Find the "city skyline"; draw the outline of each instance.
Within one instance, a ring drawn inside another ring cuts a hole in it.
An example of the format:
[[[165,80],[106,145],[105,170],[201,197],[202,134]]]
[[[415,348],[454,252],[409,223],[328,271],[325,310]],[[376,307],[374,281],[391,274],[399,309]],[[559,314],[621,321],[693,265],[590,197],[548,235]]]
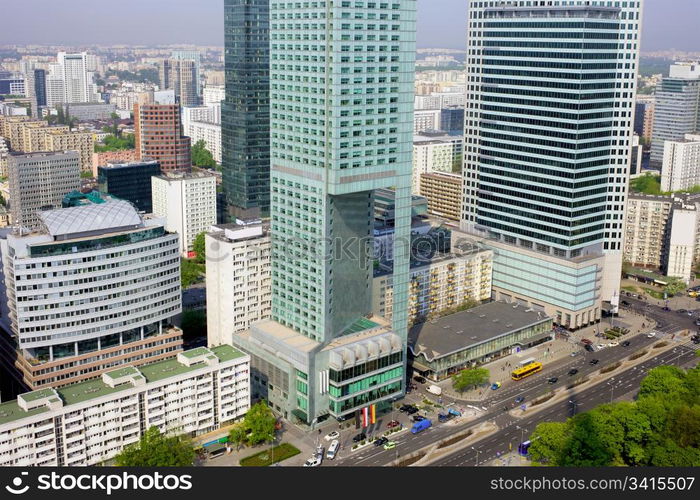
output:
[[[96,4],[87,0],[71,0],[75,10],[65,8],[65,4],[42,0],[28,0],[4,6],[4,13],[9,18],[34,18],[30,29],[23,23],[8,23],[0,36],[0,44],[168,44],[175,43],[223,46],[223,0],[206,0],[194,3],[181,0],[152,0],[147,3],[125,0],[117,12],[106,4]],[[642,51],[652,51],[669,49],[692,50],[697,48],[687,33],[692,33],[700,15],[700,3],[695,0],[646,0],[642,37]],[[417,48],[440,47],[462,49],[466,47],[466,22],[467,0],[418,0]],[[91,13],[91,23],[80,23],[83,18],[70,15],[76,11]],[[445,15],[446,8],[459,15]],[[40,19],[32,15],[36,12],[44,12]],[[163,32],[153,29],[161,25]],[[82,38],[75,38],[79,33]]]

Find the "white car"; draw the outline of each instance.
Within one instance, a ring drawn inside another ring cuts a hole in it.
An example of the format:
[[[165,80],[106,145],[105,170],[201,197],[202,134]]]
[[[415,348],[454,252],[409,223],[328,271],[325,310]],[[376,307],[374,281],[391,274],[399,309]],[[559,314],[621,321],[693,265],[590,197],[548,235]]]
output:
[[[306,467],[316,467],[320,466],[322,462],[322,458],[319,456],[315,456],[310,458],[305,462],[303,466]]]
[[[613,341],[608,344],[609,347],[614,347],[619,346],[619,342]]]
[[[605,344],[597,344],[596,347],[597,350],[601,350],[605,348],[606,347],[608,346]]]
[[[656,332],[652,332],[654,331],[651,332],[647,334],[647,338],[655,338],[656,336]]]
[[[341,436],[340,435],[338,431],[332,431],[324,437],[325,440],[330,441],[337,439]]]

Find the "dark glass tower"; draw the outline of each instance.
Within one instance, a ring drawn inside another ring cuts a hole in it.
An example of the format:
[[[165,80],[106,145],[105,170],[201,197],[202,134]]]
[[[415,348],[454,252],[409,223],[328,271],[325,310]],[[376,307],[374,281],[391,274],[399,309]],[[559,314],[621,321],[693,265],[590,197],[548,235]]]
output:
[[[225,62],[226,96],[222,104],[222,153],[223,187],[230,216],[240,217],[270,216],[270,157],[269,58],[269,0],[225,0]]]

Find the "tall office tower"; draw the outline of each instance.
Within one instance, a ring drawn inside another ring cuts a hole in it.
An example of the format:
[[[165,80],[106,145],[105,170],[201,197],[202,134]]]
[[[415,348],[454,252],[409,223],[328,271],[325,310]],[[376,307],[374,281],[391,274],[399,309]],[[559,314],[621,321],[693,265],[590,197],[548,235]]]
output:
[[[191,149],[190,139],[181,135],[180,106],[176,104],[162,105],[157,104],[149,105],[141,105],[137,103],[134,106],[135,146],[139,160],[155,160],[160,162],[162,172],[187,171],[191,170]]]
[[[178,253],[178,236],[165,230],[161,219],[143,219],[128,201],[101,199],[94,203],[87,199],[85,205],[40,212],[40,230],[27,235],[7,234],[0,242],[3,274],[0,287],[0,323],[11,336],[0,335],[0,360],[17,371],[17,377],[32,390],[42,387],[63,385],[95,377],[115,366],[131,363],[136,365],[176,356],[182,345],[182,331],[171,327],[171,319],[181,312],[180,260]]]
[[[118,163],[109,163],[97,166],[97,180],[100,192],[108,193],[118,198],[130,201],[140,211],[151,213],[153,209],[152,204],[152,185],[151,178],[161,174],[160,164],[156,161],[139,161],[141,162]]]
[[[25,74],[25,82],[26,96],[30,99],[31,107],[31,114],[33,118],[41,117],[39,109],[47,105],[46,76],[46,71],[43,69],[29,69]]]
[[[95,101],[94,91],[92,79],[92,74],[88,72],[86,59],[88,55],[84,52],[82,53],[68,54],[64,52],[58,52],[58,63],[61,67],[61,73],[64,84],[64,98],[63,103],[75,103]]]
[[[652,133],[652,141],[650,162],[659,166],[663,160],[664,148],[664,142],[668,140],[682,140],[685,134],[700,131],[700,62],[684,62],[671,65],[669,75],[663,79],[655,94],[656,100]]]
[[[638,96],[636,101],[635,110],[634,132],[637,134],[647,147],[650,147],[652,132],[655,103],[655,97],[651,96]]]
[[[272,319],[253,325],[249,331],[234,335],[234,341],[252,353],[252,367],[262,374],[253,392],[268,399],[279,413],[310,424],[329,415],[342,419],[372,405],[384,405],[403,392],[407,332],[411,181],[412,115],[415,60],[416,0],[396,0],[392,2],[316,1],[294,3],[272,0],[270,4]],[[391,322],[371,314],[373,202],[376,189],[395,188],[394,308]]]
[[[202,96],[201,81],[201,55],[199,51],[195,50],[176,50],[171,52],[171,59],[178,60],[189,60],[194,62],[195,68],[196,96]]]
[[[197,84],[197,67],[194,60],[184,59],[166,59],[161,62],[159,69],[160,83],[161,89],[171,89],[175,91],[176,102],[183,106],[195,106],[199,104],[199,98]]]
[[[623,217],[625,207],[638,61],[642,2],[560,0],[556,2],[515,0],[470,2],[469,18],[467,106],[465,112],[465,141],[463,230],[484,237],[487,245],[495,249],[493,284],[497,297],[524,303],[551,315],[556,323],[572,329],[598,321],[604,301],[617,302],[622,259]]]
[[[70,192],[80,188],[80,154],[76,151],[64,151],[62,152],[44,152],[24,154],[10,153],[8,160],[8,173],[10,189],[11,209],[13,225],[29,229],[36,228],[40,222],[38,211],[60,208],[63,197]]]
[[[268,217],[270,210],[270,88],[269,73],[270,67],[269,40],[269,0],[224,0],[225,41],[225,99],[222,103],[222,175],[223,187],[229,214],[234,217]]]

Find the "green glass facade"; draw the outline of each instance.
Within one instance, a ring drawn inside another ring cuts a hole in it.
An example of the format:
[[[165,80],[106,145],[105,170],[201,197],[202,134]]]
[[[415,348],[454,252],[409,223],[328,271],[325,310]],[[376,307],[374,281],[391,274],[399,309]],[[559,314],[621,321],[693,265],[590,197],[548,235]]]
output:
[[[224,6],[226,98],[222,103],[222,172],[223,188],[229,214],[235,216],[268,216],[270,195],[269,166],[269,0],[225,0]]]

